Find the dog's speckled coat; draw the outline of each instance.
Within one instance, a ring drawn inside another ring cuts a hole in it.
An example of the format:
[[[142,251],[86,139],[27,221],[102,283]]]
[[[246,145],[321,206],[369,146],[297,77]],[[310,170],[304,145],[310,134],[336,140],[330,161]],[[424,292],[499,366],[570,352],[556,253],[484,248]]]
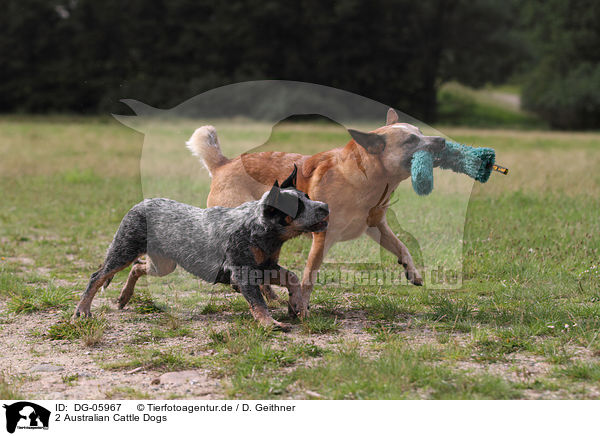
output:
[[[101,268],[92,275],[74,315],[90,315],[91,302],[98,288],[109,283],[113,276],[145,254],[149,256],[149,261],[135,263],[119,299],[119,307],[124,307],[132,296],[136,281],[144,274],[163,276],[169,274],[179,265],[187,271],[210,283],[222,283],[234,285],[249,302],[252,313],[261,324],[288,327],[272,319],[260,291],[259,284],[280,284],[288,287],[290,295],[289,308],[292,313],[297,313],[300,302],[299,280],[294,275],[277,264],[280,248],[285,241],[306,232],[324,231],[327,226],[328,206],[324,203],[310,200],[307,195],[295,188],[296,170],[279,188],[277,183],[257,201],[248,202],[234,208],[217,207],[203,209],[162,198],[146,199],[132,208],[123,219],[108,250],[106,259]]]

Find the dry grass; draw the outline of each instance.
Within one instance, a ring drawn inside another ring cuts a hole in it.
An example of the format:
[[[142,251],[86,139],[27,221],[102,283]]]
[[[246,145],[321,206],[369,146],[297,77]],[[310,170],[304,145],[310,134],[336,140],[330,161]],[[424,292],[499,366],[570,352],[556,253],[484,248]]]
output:
[[[435,191],[448,208],[432,203],[427,210],[406,183],[399,190],[394,229],[406,238],[413,253],[420,251],[410,232],[433,228],[448,212],[458,191],[466,209],[466,220],[448,231],[460,232],[464,282],[455,292],[398,285],[316,286],[312,307],[315,316],[287,334],[260,329],[251,321],[245,301],[226,287],[206,285],[180,271],[169,276],[139,281],[140,298],[125,312],[116,311],[113,302],[127,273],[118,274],[110,288],[95,300],[96,319],[84,328],[60,321],[69,315],[91,272],[96,269],[124,212],[145,195],[161,194],[203,206],[209,187],[208,175],[182,145],[200,121],[186,120],[152,126],[147,138],[110,120],[61,120],[0,118],[0,189],[4,207],[0,212],[0,328],[3,333],[1,370],[16,374],[26,395],[56,398],[194,397],[313,398],[315,393],[324,398],[598,398],[599,278],[590,273],[600,257],[599,192],[600,134],[442,128],[450,138],[470,144],[493,146],[497,150],[498,162],[510,168],[509,176],[494,174],[488,183],[465,191],[445,188],[439,176]],[[349,136],[338,127],[319,124],[285,124],[278,126],[266,147],[311,152],[343,145]],[[231,156],[268,141],[272,129],[262,124],[214,119],[225,153]],[[329,261],[376,259],[383,270],[397,270],[396,260],[366,239],[332,249]],[[193,367],[206,373],[196,387],[150,385],[151,380],[164,371]],[[310,240],[303,238],[285,244],[281,263],[299,272],[306,261]],[[65,367],[64,373],[50,374],[37,381],[29,368],[41,362],[57,362]],[[36,311],[15,310],[14,295],[35,305]],[[0,396],[13,396],[14,383],[0,382]],[[275,318],[287,321],[285,307],[273,308]],[[343,267],[358,272],[368,266],[349,263]],[[136,390],[124,389],[125,380],[136,381]],[[42,297],[59,288],[61,299]],[[68,375],[79,374],[83,374],[73,384]],[[322,270],[333,271],[338,267],[329,263]],[[445,235],[431,229],[437,240]]]

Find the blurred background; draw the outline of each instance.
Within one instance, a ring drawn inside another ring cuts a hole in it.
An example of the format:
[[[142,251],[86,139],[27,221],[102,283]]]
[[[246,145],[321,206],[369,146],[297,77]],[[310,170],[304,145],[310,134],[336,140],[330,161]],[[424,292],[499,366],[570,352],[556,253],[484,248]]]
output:
[[[102,114],[127,111],[118,101],[122,98],[138,99],[158,108],[169,108],[193,96],[219,86],[247,80],[280,79],[303,81],[344,89],[397,108],[428,123],[532,128],[591,129],[600,128],[600,3],[593,0],[473,0],[409,0],[284,1],[128,0],[4,0],[0,23],[0,113],[57,113]]]

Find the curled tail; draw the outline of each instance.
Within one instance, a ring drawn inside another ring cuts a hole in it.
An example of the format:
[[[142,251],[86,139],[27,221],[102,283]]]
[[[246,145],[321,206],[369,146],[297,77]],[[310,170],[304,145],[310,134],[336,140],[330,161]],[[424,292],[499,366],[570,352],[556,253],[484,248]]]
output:
[[[212,177],[212,171],[230,161],[222,153],[220,147],[219,142],[215,128],[209,125],[207,126],[203,126],[197,129],[186,143],[187,147],[192,153],[195,156],[199,157],[209,172]]]

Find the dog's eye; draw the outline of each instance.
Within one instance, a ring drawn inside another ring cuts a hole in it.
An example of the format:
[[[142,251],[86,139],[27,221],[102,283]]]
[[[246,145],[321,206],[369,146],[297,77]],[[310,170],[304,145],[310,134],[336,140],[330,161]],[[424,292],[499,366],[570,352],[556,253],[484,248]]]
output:
[[[420,140],[419,136],[414,134],[410,134],[407,139],[406,138],[405,144],[417,144]]]

